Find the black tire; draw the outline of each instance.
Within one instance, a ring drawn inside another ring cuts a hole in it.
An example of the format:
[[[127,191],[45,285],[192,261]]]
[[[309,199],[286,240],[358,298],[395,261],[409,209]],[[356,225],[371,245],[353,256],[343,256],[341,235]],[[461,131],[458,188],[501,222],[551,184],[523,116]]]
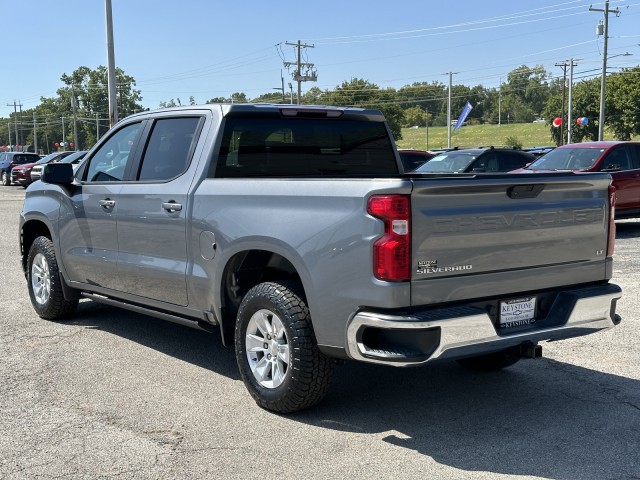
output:
[[[456,360],[459,364],[468,369],[478,371],[497,371],[510,366],[518,362],[521,357],[515,349],[510,348],[504,350],[487,354],[474,357],[465,358]]]
[[[39,236],[33,243],[28,254],[27,265],[27,277],[29,294],[33,307],[38,315],[42,318],[50,320],[59,320],[67,318],[75,313],[79,300],[68,300],[64,298],[58,266],[52,241],[48,237]]]
[[[10,186],[11,182],[10,175],[6,170],[3,170],[2,173],[1,177],[2,183],[5,186]]]
[[[325,395],[332,377],[334,361],[319,351],[311,322],[309,311],[300,288],[295,284],[271,282],[259,284],[248,291],[241,303],[238,313],[235,331],[235,345],[236,357],[240,373],[245,385],[256,402],[261,408],[280,413],[292,413],[312,406],[320,402]],[[255,346],[247,355],[247,345],[251,341]],[[262,379],[257,378],[262,373]]]

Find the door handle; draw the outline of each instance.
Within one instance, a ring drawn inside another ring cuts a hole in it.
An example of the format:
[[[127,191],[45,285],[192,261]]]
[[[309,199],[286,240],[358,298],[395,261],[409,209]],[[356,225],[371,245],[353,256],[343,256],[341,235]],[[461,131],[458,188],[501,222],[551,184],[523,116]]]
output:
[[[114,207],[116,202],[112,200],[108,199],[104,199],[99,201],[99,205],[105,208],[106,209],[110,209]]]
[[[171,213],[177,212],[182,210],[182,205],[178,203],[172,202],[163,202],[161,207]]]

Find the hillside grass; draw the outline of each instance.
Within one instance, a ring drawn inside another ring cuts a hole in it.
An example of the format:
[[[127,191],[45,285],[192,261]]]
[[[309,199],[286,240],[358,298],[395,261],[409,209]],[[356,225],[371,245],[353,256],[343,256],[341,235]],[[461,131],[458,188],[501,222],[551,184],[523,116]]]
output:
[[[469,148],[483,146],[507,146],[507,137],[513,137],[517,139],[524,149],[535,146],[554,145],[549,130],[549,126],[542,124],[527,123],[525,124],[478,125],[465,126],[456,131],[451,130],[451,147]],[[428,127],[428,146],[427,142],[427,130],[425,126],[420,128],[402,128],[402,139],[396,142],[399,148],[411,148],[425,150],[431,150],[447,147],[447,127]]]

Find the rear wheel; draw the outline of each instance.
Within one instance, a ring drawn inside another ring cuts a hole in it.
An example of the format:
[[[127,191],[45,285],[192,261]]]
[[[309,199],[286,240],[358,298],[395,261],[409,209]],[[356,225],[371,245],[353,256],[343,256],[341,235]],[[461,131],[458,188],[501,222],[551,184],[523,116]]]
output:
[[[312,327],[308,308],[297,285],[284,283],[268,282],[253,287],[245,296],[239,308],[235,332],[235,349],[239,370],[245,385],[258,405],[265,409],[281,413],[290,413],[315,405],[324,397],[331,379],[334,362],[319,351]]]
[[[59,270],[52,241],[48,238],[42,236],[35,239],[30,249],[27,261],[27,268],[28,286],[31,302],[37,314],[43,319],[56,320],[67,318],[75,312],[79,300],[66,300],[63,294]]]
[[[464,367],[471,370],[482,371],[496,371],[510,366],[518,362],[521,357],[516,349],[510,348],[504,350],[483,355],[468,358],[458,359],[457,362]]]

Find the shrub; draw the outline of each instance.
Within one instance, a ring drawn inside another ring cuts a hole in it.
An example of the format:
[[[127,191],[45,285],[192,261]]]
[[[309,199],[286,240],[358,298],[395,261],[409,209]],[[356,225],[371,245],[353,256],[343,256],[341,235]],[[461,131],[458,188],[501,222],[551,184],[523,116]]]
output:
[[[517,149],[521,149],[523,145],[522,143],[517,137],[513,136],[507,136],[505,140],[505,145],[512,148]]]

